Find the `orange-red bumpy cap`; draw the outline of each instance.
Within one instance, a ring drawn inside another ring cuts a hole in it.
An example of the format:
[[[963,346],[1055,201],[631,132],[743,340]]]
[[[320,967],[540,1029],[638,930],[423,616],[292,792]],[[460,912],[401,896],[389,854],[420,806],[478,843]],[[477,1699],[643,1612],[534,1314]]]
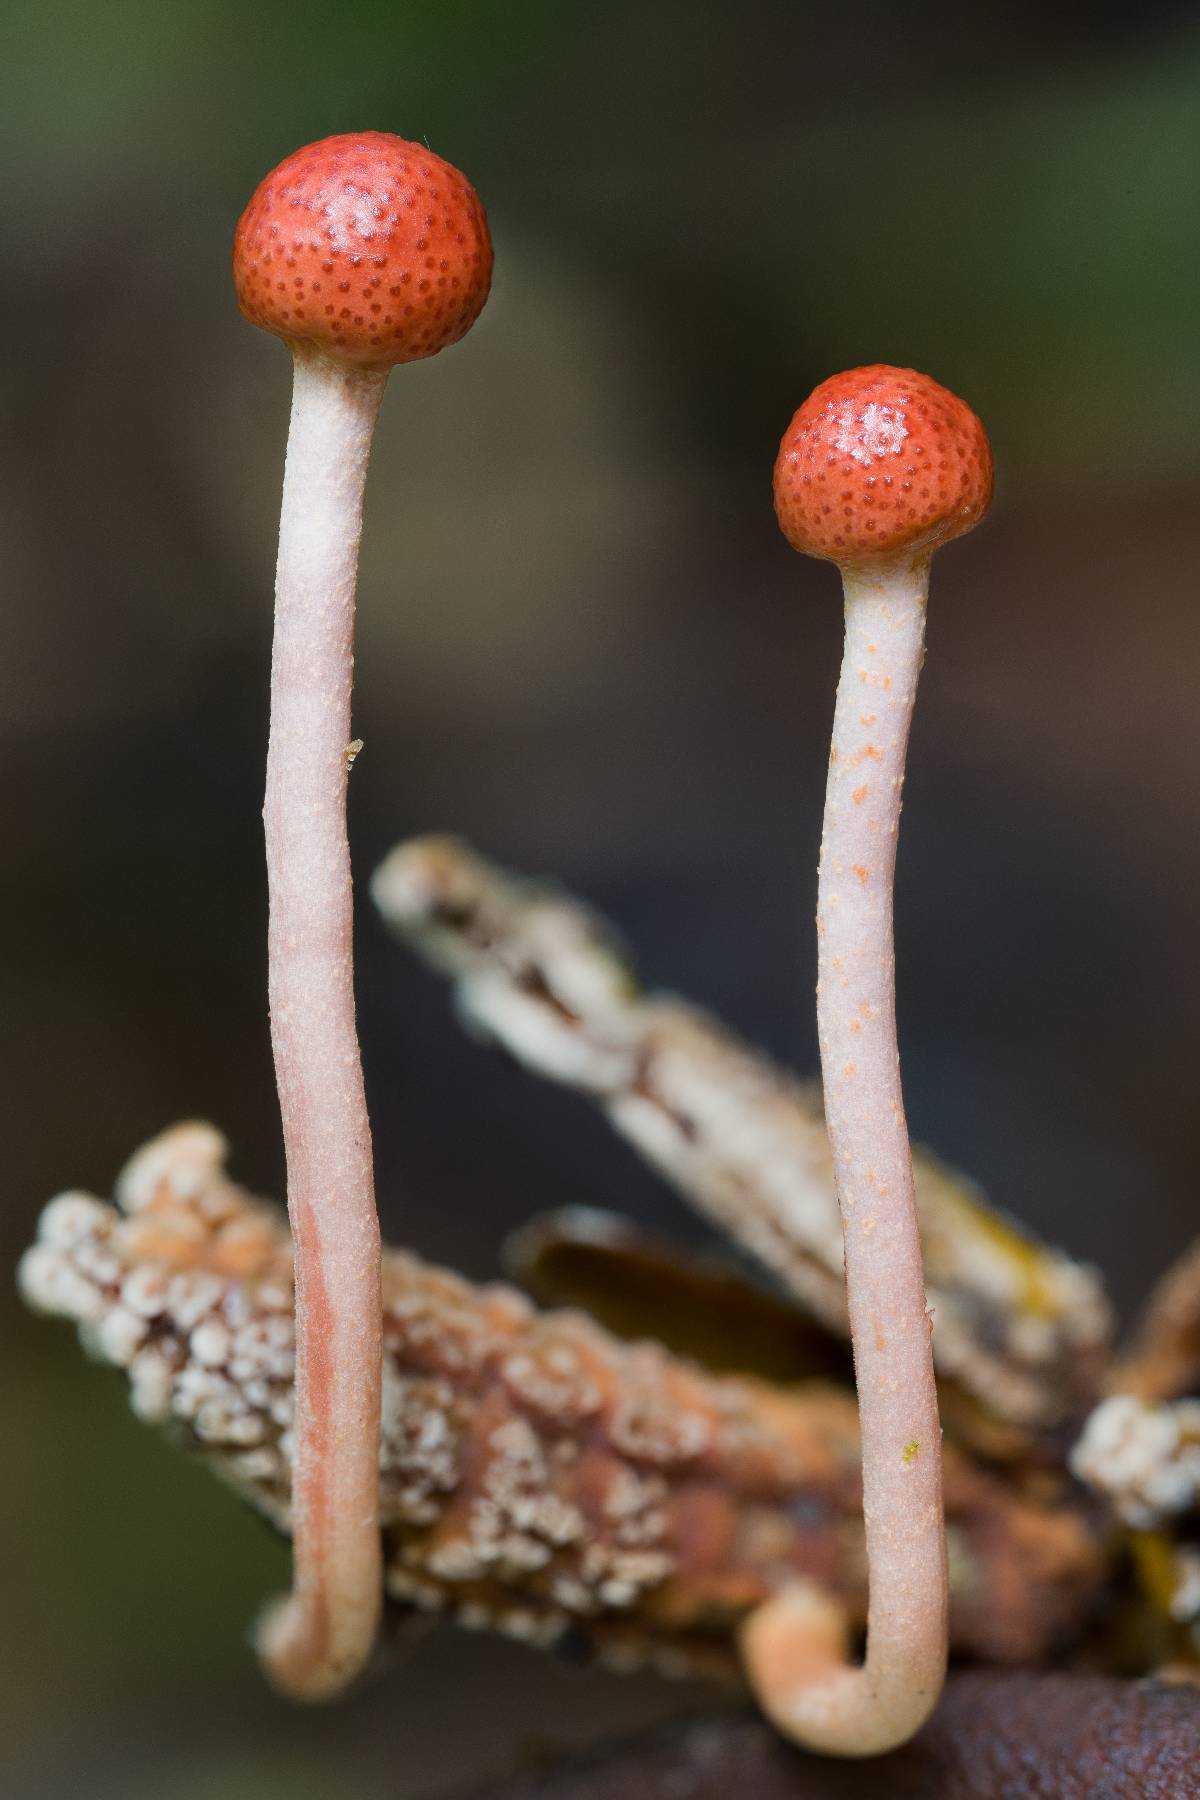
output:
[[[835,375],[816,388],[794,416],[783,437],[774,473],[775,508],[782,529],[794,549],[850,567],[928,550],[972,529],[985,516],[994,490],[991,448],[979,419],[965,403],[929,377],[910,369],[872,364]]]
[[[325,138],[290,155],[260,184],[239,222],[234,240],[233,273],[240,309],[250,321],[294,344],[311,345],[335,359],[362,367],[381,367],[427,357],[462,338],[481,312],[489,291],[493,257],[484,209],[472,187],[458,170],[424,147],[383,132],[365,132]]]

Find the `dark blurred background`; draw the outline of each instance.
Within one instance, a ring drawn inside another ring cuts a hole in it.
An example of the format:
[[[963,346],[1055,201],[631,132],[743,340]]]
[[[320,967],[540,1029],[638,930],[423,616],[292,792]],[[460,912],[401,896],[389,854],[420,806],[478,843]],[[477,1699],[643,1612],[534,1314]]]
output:
[[[367,500],[351,830],[360,884],[360,1015],[387,1234],[481,1276],[496,1272],[502,1235],[533,1211],[573,1200],[613,1206],[693,1244],[703,1232],[577,1101],[531,1083],[459,1036],[440,990],[387,941],[365,898],[365,876],[398,836],[445,826],[522,869],[556,872],[621,922],[650,981],[690,993],[800,1069],[814,1069],[812,910],[828,724],[841,641],[836,575],[789,552],[771,518],[769,475],[780,432],[808,389],[834,369],[880,359],[926,368],[973,403],[994,437],[1000,486],[990,522],[936,562],[930,652],[912,748],[897,905],[903,1049],[913,1130],[978,1177],[997,1201],[1105,1271],[1125,1315],[1195,1228],[1200,768],[1198,716],[1200,28],[1187,5],[821,6],[803,0],[395,5],[69,0],[10,20],[3,66],[3,594],[0,598],[0,1098],[5,1116],[0,1258],[10,1271],[46,1198],[67,1185],[103,1192],[136,1144],[180,1115],[220,1122],[247,1181],[278,1194],[282,1167],[266,1026],[260,810],[276,515],[290,387],[287,353],[238,318],[227,269],[233,223],[260,176],[302,142],[367,125],[422,139],[467,171],[489,206],[497,253],[494,298],[464,345],[392,377]],[[86,1365],[67,1330],[26,1318],[0,1275],[0,1789],[23,1796],[426,1797],[534,1746],[590,1739],[697,1700],[696,1691],[564,1670],[531,1652],[440,1632],[336,1709],[297,1714],[262,1689],[245,1636],[258,1605],[286,1581],[286,1552],[218,1486],[130,1418],[119,1378]]]

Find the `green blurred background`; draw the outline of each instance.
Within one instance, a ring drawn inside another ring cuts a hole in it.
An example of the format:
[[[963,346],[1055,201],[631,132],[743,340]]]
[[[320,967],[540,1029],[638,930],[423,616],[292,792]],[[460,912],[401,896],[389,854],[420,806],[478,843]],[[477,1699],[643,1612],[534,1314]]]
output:
[[[781,428],[817,379],[864,360],[915,363],[965,395],[989,424],[1000,474],[993,519],[937,561],[929,662],[914,736],[898,899],[902,1040],[913,1129],[979,1177],[997,1200],[1105,1270],[1126,1314],[1195,1225],[1200,747],[1198,724],[1200,27],[1188,6],[688,4],[311,4],[65,3],[9,19],[3,65],[3,593],[0,599],[0,1100],[5,1118],[0,1250],[10,1270],[46,1197],[69,1184],[104,1191],[132,1147],[179,1115],[219,1121],[249,1182],[278,1193],[281,1163],[266,1030],[260,809],[275,521],[289,390],[286,352],[239,320],[227,273],[232,224],[262,174],[304,141],[368,125],[423,139],[468,172],[489,206],[497,252],[494,298],[464,345],[392,378],[372,473],[363,568],[351,835],[361,878],[400,834],[448,826],[517,866],[557,872],[620,919],[652,980],[689,992],[802,1069],[814,1068],[812,907],[825,751],[841,631],[834,573],[791,555],[771,519],[769,474]],[[258,1604],[286,1581],[286,1553],[233,1499],[129,1417],[118,1378],[84,1364],[68,1331],[24,1316],[0,1279],[0,1790],[22,1796],[427,1797],[539,1747],[595,1738],[699,1699],[697,1691],[568,1670],[521,1649],[437,1632],[336,1709],[298,1714],[263,1691],[245,1637]],[[530,1212],[570,1200],[611,1205],[694,1244],[701,1229],[571,1098],[537,1088],[459,1037],[440,992],[390,945],[364,903],[359,1002],[387,1234],[481,1276],[496,1271],[502,1235]]]

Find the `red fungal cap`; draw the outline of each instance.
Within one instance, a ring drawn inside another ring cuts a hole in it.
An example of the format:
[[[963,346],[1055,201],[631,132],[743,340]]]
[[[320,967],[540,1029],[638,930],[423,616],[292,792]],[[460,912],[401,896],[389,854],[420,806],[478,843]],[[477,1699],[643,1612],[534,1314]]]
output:
[[[327,138],[291,154],[260,184],[239,222],[234,240],[233,273],[240,309],[250,321],[292,343],[316,346],[334,359],[362,366],[386,366],[427,357],[460,339],[477,319],[489,292],[493,259],[485,212],[472,187],[458,170],[424,147],[386,133],[366,132]]]
[[[904,551],[929,550],[972,529],[985,515],[993,493],[993,464],[990,446],[980,421],[964,402],[926,375],[907,369],[873,364],[835,375],[817,387],[796,413],[784,435],[774,473],[775,507],[783,532],[796,550],[847,566],[891,558]]]

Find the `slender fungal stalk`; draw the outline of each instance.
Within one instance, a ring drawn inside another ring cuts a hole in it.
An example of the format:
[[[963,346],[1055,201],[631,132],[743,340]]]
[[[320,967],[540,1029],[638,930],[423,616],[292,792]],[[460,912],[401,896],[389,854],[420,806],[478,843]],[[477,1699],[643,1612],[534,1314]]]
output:
[[[241,310],[250,321],[286,341],[295,359],[295,386],[282,509],[265,822],[271,910],[269,949],[272,1033],[283,1120],[297,1283],[297,1374],[294,1423],[295,1586],[291,1600],[268,1615],[260,1634],[261,1653],[276,1684],[298,1698],[326,1698],[346,1684],[368,1656],[381,1605],[378,1487],[381,1317],[379,1233],[374,1204],[371,1145],[354,1017],[351,878],[345,826],[346,775],[359,746],[350,734],[354,602],[364,483],[373,428],[389,368],[436,354],[469,331],[488,297],[493,258],[483,206],[462,173],[428,149],[388,133],[334,135],[292,153],[260,182],[235,231],[232,272]]]
[[[805,1587],[784,1592],[748,1620],[741,1639],[748,1673],[761,1704],[781,1730],[809,1747],[851,1757],[878,1754],[905,1742],[926,1719],[939,1697],[946,1668],[948,1593],[937,1394],[896,1037],[892,893],[907,741],[923,651],[929,561],[935,547],[974,528],[989,508],[994,478],[990,447],[980,421],[957,396],[917,371],[877,363],[835,375],[812,392],[785,430],[773,476],[777,517],[793,548],[839,565],[844,582],[846,634],[831,748],[818,894],[818,1019],[826,1116],[843,1229],[847,1301],[859,1396],[869,1600],[866,1660],[860,1669],[847,1666],[845,1621],[826,1596]]]
[[[768,1608],[748,1631],[747,1648],[754,1668],[771,1676],[759,1693],[766,1710],[804,1743],[836,1753],[871,1754],[906,1740],[930,1713],[942,1689],[947,1656],[948,1590],[943,1521],[940,1428],[896,1036],[892,894],[906,747],[924,643],[928,558],[887,567],[845,571],[846,637],[833,729],[818,890],[818,1021],[827,1119],[843,1221],[847,1286],[861,1423],[864,1515],[870,1579],[866,1661],[860,1669],[842,1665],[838,1634],[826,1635],[825,1656],[837,1666],[823,1671],[807,1645],[803,1670],[775,1657],[782,1629],[794,1632],[807,1600],[786,1595],[773,1622]]]
[[[943,1520],[940,1428],[896,1033],[893,888],[907,743],[923,655],[929,565],[927,556],[894,567],[844,571],[846,637],[833,729],[818,889],[818,1021],[827,1119],[842,1213],[863,1449],[864,1514],[871,1579],[866,1664],[859,1679],[903,1736],[915,1728],[936,1702],[945,1674],[948,1592]]]
[[[293,1495],[294,1589],[268,1616],[260,1629],[260,1650],[275,1683],[295,1695],[316,1698],[339,1689],[366,1662],[381,1607],[382,1565],[377,1515],[381,1361],[380,1237],[374,1195],[371,1140],[355,1021],[351,874],[346,829],[347,746],[350,742],[355,592],[364,485],[373,431],[388,372],[334,363],[317,351],[297,349],[281,516],[264,819],[269,887],[269,983],[271,1030],[282,1117],[297,1284],[297,1353]]]

